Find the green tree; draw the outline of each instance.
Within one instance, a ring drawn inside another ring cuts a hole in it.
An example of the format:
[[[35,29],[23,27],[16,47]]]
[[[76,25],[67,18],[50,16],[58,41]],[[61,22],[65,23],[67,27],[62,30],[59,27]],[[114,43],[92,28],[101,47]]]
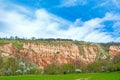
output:
[[[9,57],[5,60],[4,64],[5,72],[6,75],[15,75],[16,74],[16,70],[19,68],[18,61],[13,57]],[[7,73],[8,71],[9,73],[10,74]]]
[[[87,65],[87,71],[90,72],[100,72],[101,71],[101,67],[99,62],[94,62],[92,63]]]
[[[62,64],[59,70],[60,70],[60,72],[64,74],[71,73],[75,73],[75,67],[73,63],[69,63],[65,64]]]
[[[4,63],[3,58],[0,52],[0,75],[3,75],[4,70],[3,63]]]
[[[58,70],[59,70],[57,65],[53,64],[48,65],[46,68],[45,66],[44,73],[47,74],[57,74]]]

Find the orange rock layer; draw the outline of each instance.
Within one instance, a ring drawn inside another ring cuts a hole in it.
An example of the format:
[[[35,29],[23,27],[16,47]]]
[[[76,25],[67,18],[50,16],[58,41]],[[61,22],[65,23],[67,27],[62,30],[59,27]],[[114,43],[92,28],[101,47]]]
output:
[[[98,55],[98,51],[99,51],[97,46],[96,45],[92,45],[86,46],[88,45],[79,47],[78,46],[74,44],[64,45],[55,46],[49,45],[38,44],[36,45],[32,43],[29,43],[25,44],[24,42],[23,47],[23,49],[21,50],[19,50],[12,46],[12,44],[10,44],[0,45],[0,49],[3,53],[2,52],[3,56],[16,55],[21,56],[19,57],[27,61],[37,64],[40,68],[44,68],[45,67],[53,62],[57,62],[55,63],[60,64],[72,62],[76,60],[77,59],[78,59],[85,63],[85,64],[90,63],[96,60],[96,58]],[[120,53],[120,47],[114,46],[110,46],[109,53],[111,55],[115,55]]]

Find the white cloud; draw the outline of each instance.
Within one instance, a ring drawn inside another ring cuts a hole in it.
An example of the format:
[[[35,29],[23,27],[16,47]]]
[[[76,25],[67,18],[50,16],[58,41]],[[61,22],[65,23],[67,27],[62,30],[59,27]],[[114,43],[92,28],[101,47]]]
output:
[[[5,37],[3,38],[10,36],[9,34],[5,34],[4,32],[0,32],[0,38]]]
[[[92,8],[102,7],[105,7],[109,9],[112,8],[113,9],[117,8],[118,10],[120,7],[120,0],[107,0],[103,1],[92,1],[94,2],[98,5],[96,5]],[[88,0],[61,0],[61,2],[60,6],[63,7],[71,7],[81,5],[85,5],[89,3],[90,5],[90,1]]]
[[[105,21],[111,21],[109,20],[114,21],[120,20],[119,16],[120,18],[120,14],[114,13],[106,13],[105,17],[102,19]]]
[[[60,34],[60,36],[64,35],[64,37],[66,36],[68,38],[79,40],[89,41],[94,42],[108,42],[116,40],[117,42],[118,38],[114,38],[108,33],[110,32],[101,32],[100,30],[104,28],[106,26],[102,24],[103,22],[108,21],[114,21],[119,20],[120,15],[119,17],[119,15],[117,15],[110,13],[106,13],[105,17],[101,18],[95,18],[85,22],[82,22],[84,23],[80,26],[76,26],[76,24],[74,25],[75,24],[70,25],[69,29],[66,31],[62,31],[57,34]],[[73,23],[77,23],[76,22],[78,23],[78,20],[75,20],[77,21]],[[81,21],[80,22],[81,24]]]
[[[59,6],[64,7],[68,7],[80,5],[84,5],[87,4],[87,0],[61,0],[61,5]]]
[[[113,26],[114,32],[113,34],[117,36],[120,36],[120,21],[116,22]]]
[[[50,37],[55,37],[55,34],[57,30],[60,30],[58,29],[62,26],[69,26],[67,25],[71,23],[70,22],[54,15],[49,13],[45,10],[44,9],[40,9],[35,11],[32,19],[26,15],[28,15],[32,13],[23,14],[16,10],[17,9],[9,11],[8,11],[1,8],[0,11],[0,22],[6,24],[8,30],[6,30],[7,32],[5,33],[8,33],[12,35],[17,35],[21,37],[25,36],[26,38],[26,36],[30,38],[30,37],[34,36],[37,37],[41,37],[45,38]],[[23,8],[22,7],[24,13],[24,11],[25,10],[27,10]],[[26,12],[31,12],[29,11],[25,11]],[[50,34],[51,33],[53,34]]]
[[[94,18],[90,20],[84,22],[77,18],[75,22],[71,22],[66,20],[62,18],[52,14],[48,12],[44,9],[39,9],[35,11],[33,11],[29,9],[22,7],[20,11],[18,11],[17,7],[13,9],[8,11],[6,9],[2,8],[0,8],[0,23],[1,23],[5,24],[7,29],[6,29],[1,32],[0,33],[1,36],[0,37],[9,36],[16,36],[16,35],[20,37],[25,37],[29,38],[35,36],[33,37],[42,38],[61,38],[70,39],[81,40],[95,42],[104,42],[115,41],[113,40],[119,41],[120,39],[120,38],[115,38],[111,37],[111,35],[107,32],[101,32],[100,30],[104,28],[106,26],[102,24],[104,21],[108,21],[110,20],[115,21],[120,20],[119,17],[120,17],[118,14],[106,13],[106,15],[102,18]],[[68,29],[63,29],[63,27],[68,27]],[[0,27],[4,29],[4,26],[2,26]],[[27,16],[30,15],[31,15],[31,17]]]
[[[120,9],[120,0],[104,0],[106,1],[101,1],[99,4],[92,8],[94,8],[103,7],[109,9],[109,10],[116,9]]]
[[[120,0],[112,0],[112,1],[117,8],[120,8]]]

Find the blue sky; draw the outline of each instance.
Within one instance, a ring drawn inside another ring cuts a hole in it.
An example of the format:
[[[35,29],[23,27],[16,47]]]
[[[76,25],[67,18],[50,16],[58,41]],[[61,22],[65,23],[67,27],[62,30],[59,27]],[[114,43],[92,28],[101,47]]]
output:
[[[120,0],[0,0],[0,37],[5,37],[16,36],[28,38],[34,37],[39,38],[62,38],[67,39],[80,40],[94,42],[108,42],[112,41],[119,42],[120,40]]]

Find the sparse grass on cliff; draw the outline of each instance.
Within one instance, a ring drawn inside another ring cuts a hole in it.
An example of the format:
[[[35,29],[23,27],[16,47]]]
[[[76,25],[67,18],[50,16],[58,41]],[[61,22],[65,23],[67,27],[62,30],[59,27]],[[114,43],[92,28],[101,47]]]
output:
[[[112,73],[91,73],[77,74],[73,74],[59,75],[27,75],[13,76],[2,76],[1,75],[0,80],[120,80],[120,72],[116,72]]]
[[[12,45],[19,50],[23,49],[23,44],[19,42],[15,41],[17,42],[12,42]]]
[[[9,42],[5,40],[0,40],[0,45],[8,44]]]

